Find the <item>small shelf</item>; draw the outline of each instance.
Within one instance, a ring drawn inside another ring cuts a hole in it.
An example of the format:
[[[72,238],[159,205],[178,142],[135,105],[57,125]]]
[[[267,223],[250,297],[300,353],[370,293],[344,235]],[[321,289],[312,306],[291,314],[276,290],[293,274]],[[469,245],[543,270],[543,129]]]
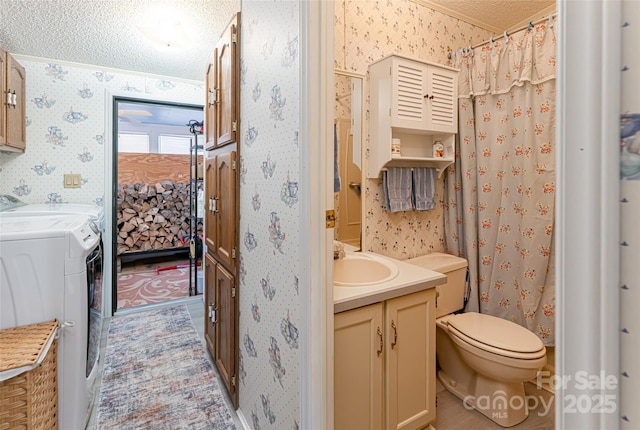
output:
[[[411,156],[404,157],[392,157],[388,162],[384,164],[380,171],[386,170],[387,167],[430,167],[435,168],[438,172],[438,177],[440,177],[448,166],[454,163],[454,159],[444,158],[418,157],[409,157]]]

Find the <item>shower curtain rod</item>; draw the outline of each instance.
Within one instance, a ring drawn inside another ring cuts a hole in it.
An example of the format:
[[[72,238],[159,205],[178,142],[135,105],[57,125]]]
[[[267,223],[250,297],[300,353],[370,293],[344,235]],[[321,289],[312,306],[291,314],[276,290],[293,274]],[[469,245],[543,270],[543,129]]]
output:
[[[512,35],[518,32],[527,28],[531,25],[535,25],[542,22],[548,20],[553,17],[554,19],[557,15],[557,12],[548,16],[534,21],[530,21],[527,25],[524,25],[520,27],[510,31],[509,33],[505,30],[502,35],[498,35],[494,38],[471,46],[471,50],[481,46],[487,44],[492,41],[495,41],[506,36]],[[451,49],[448,55],[448,58],[451,59],[452,53]]]

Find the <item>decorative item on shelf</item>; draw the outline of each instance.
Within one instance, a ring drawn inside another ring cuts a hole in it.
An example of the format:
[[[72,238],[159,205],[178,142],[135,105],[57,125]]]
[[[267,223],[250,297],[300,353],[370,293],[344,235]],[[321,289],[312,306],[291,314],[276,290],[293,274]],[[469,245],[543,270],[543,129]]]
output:
[[[392,138],[391,153],[393,158],[394,157],[400,157],[401,155],[401,140],[398,138]]]
[[[444,158],[444,147],[443,143],[439,140],[436,140],[433,145],[433,156],[436,158]]]

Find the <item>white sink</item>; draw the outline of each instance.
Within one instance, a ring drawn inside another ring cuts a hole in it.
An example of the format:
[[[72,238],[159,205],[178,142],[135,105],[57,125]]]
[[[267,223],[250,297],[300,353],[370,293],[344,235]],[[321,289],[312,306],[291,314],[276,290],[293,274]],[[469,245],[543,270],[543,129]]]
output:
[[[398,276],[399,270],[397,266],[390,261],[368,253],[356,252],[347,252],[344,258],[334,260],[334,285],[339,286],[368,286],[381,284],[392,280]]]

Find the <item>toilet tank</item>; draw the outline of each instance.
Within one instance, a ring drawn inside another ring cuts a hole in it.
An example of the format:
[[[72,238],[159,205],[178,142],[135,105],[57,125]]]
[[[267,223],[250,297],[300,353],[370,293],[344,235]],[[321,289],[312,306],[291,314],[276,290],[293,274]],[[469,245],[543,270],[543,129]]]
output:
[[[436,286],[437,297],[436,304],[436,318],[461,310],[464,306],[464,300],[466,284],[467,260],[453,255],[442,253],[433,253],[406,260],[405,262],[429,269],[447,275],[447,283],[442,285]]]

